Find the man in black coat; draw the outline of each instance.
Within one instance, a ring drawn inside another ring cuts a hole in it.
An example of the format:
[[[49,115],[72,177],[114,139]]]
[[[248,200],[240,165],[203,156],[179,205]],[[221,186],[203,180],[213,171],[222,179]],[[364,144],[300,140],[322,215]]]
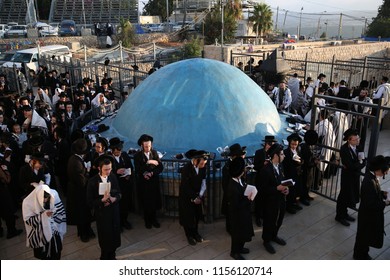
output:
[[[365,165],[365,160],[358,154],[361,152],[358,148],[360,139],[356,130],[349,129],[344,132],[343,136],[344,136],[343,140],[347,142],[340,147],[340,155],[342,166],[340,187],[340,191],[337,200],[335,220],[345,226],[349,226],[351,221],[352,222],[356,220],[348,214],[347,208],[357,209],[355,204],[359,202],[360,184],[360,178],[361,170]]]
[[[112,172],[116,175],[119,185],[122,196],[120,203],[120,216],[121,228],[132,229],[131,223],[127,220],[129,211],[131,208],[132,202],[133,182],[133,178],[132,174],[134,170],[134,168],[130,158],[128,154],[122,151],[123,146],[123,142],[117,136],[109,140],[109,146],[111,150],[111,154],[114,159],[113,162],[113,168]]]
[[[143,206],[145,227],[151,230],[152,226],[159,229],[160,225],[157,219],[157,212],[161,207],[162,203],[161,202],[159,179],[159,175],[163,170],[163,165],[156,151],[152,147],[153,137],[144,133],[138,140],[138,145],[141,146],[141,150],[135,154],[134,159],[138,192],[140,196],[141,204]]]
[[[283,246],[287,243],[278,236],[278,232],[283,222],[286,206],[286,197],[289,191],[289,187],[281,184],[281,182],[284,178],[283,170],[281,164],[284,159],[283,146],[277,144],[273,144],[267,153],[270,159],[270,163],[265,166],[260,172],[260,176],[262,179],[260,186],[260,191],[258,195],[263,196],[263,231],[262,235],[264,248],[271,254],[277,253],[271,243],[271,241]]]
[[[118,182],[116,176],[111,173],[113,158],[108,155],[103,155],[97,159],[98,163],[99,174],[96,175],[88,180],[87,193],[87,201],[90,208],[92,208],[96,221],[99,245],[101,249],[100,260],[116,260],[116,249],[121,246],[120,229],[120,219],[119,202],[121,198],[121,194]]]
[[[261,179],[260,176],[260,172],[263,167],[269,163],[268,157],[266,153],[271,146],[275,143],[277,143],[275,136],[271,135],[266,135],[263,141],[263,143],[264,141],[263,148],[256,150],[254,158],[254,168],[256,171],[255,181],[255,185],[258,191],[259,191]],[[262,225],[262,215],[263,217],[262,208],[262,200],[261,196],[256,196],[255,199],[255,215],[256,225],[259,227],[263,226]]]
[[[67,173],[68,177],[66,209],[67,209],[67,223],[70,225],[77,225],[78,236],[79,236],[82,242],[88,242],[90,239],[96,237],[91,227],[92,218],[90,209],[87,204],[87,182],[89,177],[84,162],[84,157],[88,149],[88,145],[86,139],[80,138],[73,142],[71,146],[72,154],[68,161]]]
[[[385,177],[389,169],[389,157],[386,158],[380,155],[375,157],[370,161],[369,168],[370,172],[367,172],[363,180],[361,190],[361,202],[359,207],[357,231],[355,244],[353,258],[357,260],[370,260],[369,247],[382,248],[384,239],[384,208],[390,204],[390,196],[388,193],[381,190],[378,177]]]
[[[340,82],[339,89],[337,96],[338,98],[351,99],[351,90],[346,86],[346,82],[345,80],[341,80]],[[349,110],[349,105],[348,103],[340,102],[336,102],[336,108],[345,110]]]
[[[209,155],[209,153],[203,150],[198,150],[192,149],[185,153],[186,158],[192,160],[186,164],[181,170],[181,182],[179,192],[179,221],[181,226],[183,226],[189,245],[196,245],[198,241],[199,243],[204,241],[198,230],[198,224],[203,215],[202,208],[202,201],[206,188],[206,168],[205,168]]]
[[[245,160],[241,157],[235,157],[231,162],[229,168],[230,179],[227,191],[228,210],[229,214],[228,215],[231,223],[230,227],[231,241],[231,248],[230,255],[233,259],[240,260],[246,259],[241,255],[249,253],[249,249],[244,247],[245,242],[251,241],[254,234],[251,213],[251,198],[245,195],[246,185],[242,180],[242,177],[245,173]]]

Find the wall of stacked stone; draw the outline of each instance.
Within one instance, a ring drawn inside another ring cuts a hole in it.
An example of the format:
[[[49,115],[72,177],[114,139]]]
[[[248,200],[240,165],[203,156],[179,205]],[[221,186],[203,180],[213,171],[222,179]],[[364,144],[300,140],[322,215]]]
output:
[[[350,42],[342,42],[350,44],[338,46],[331,46],[329,42],[314,42],[310,43],[303,43],[295,44],[295,49],[290,50],[280,49],[281,44],[263,45],[253,46],[253,53],[248,53],[248,45],[231,45],[224,46],[223,51],[224,61],[230,64],[230,55],[231,51],[236,54],[246,54],[261,55],[262,52],[272,52],[275,48],[279,48],[284,54],[286,58],[297,60],[305,60],[307,54],[309,60],[316,61],[332,61],[333,57],[339,60],[349,60],[353,58],[363,58],[367,56],[390,58],[390,42],[365,42],[357,44],[354,44]],[[210,45],[204,48],[205,52],[204,57],[219,60],[221,60],[222,54],[221,46]]]

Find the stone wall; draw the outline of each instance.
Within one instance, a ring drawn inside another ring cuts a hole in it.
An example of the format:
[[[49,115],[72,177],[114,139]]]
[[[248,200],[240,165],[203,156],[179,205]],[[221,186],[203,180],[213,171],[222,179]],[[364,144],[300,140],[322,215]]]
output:
[[[329,42],[311,42],[295,44],[295,49],[287,50],[280,49],[283,51],[286,58],[300,60],[305,60],[306,54],[307,54],[309,60],[320,61],[332,61],[334,55],[337,60],[349,60],[352,58],[363,58],[367,56],[382,57],[390,58],[390,42],[366,42],[355,44],[352,42],[345,41],[342,46],[331,46]],[[264,52],[268,53],[273,51],[276,48],[281,47],[281,44],[272,44],[268,45],[263,45],[253,46],[253,53],[248,53],[249,45],[228,45],[223,47],[224,59],[225,62],[230,63],[230,54],[232,50],[235,53],[260,55]],[[204,47],[205,53],[205,57],[218,60],[221,60],[222,53],[221,46],[208,45]]]

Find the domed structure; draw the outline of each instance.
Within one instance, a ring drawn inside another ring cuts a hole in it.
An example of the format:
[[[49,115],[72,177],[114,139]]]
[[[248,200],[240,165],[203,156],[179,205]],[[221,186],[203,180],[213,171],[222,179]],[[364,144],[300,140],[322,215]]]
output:
[[[203,149],[214,151],[217,147],[230,145],[236,142],[247,146],[254,145],[259,146],[260,140],[267,134],[277,134],[281,127],[281,121],[274,104],[261,88],[239,69],[228,64],[214,60],[197,58],[182,61],[167,65],[152,74],[136,88],[122,106],[113,122],[113,128],[132,143],[136,143],[139,136],[145,133],[153,136],[156,147],[169,153],[182,152],[192,148]]]

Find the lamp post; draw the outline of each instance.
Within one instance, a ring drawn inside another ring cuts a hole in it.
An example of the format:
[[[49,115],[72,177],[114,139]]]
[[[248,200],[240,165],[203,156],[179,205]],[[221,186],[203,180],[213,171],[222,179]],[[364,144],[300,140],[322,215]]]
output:
[[[316,37],[319,38],[320,37],[319,33],[320,29],[320,21],[323,14],[327,12],[326,11],[322,11],[324,12],[321,12],[320,16],[319,16],[317,28]]]
[[[301,30],[301,23],[302,17],[303,7],[301,7],[301,9],[299,21],[298,36],[298,40],[300,40]]]
[[[221,0],[221,61],[224,62],[224,51],[223,47],[224,41],[224,13],[223,0]]]

